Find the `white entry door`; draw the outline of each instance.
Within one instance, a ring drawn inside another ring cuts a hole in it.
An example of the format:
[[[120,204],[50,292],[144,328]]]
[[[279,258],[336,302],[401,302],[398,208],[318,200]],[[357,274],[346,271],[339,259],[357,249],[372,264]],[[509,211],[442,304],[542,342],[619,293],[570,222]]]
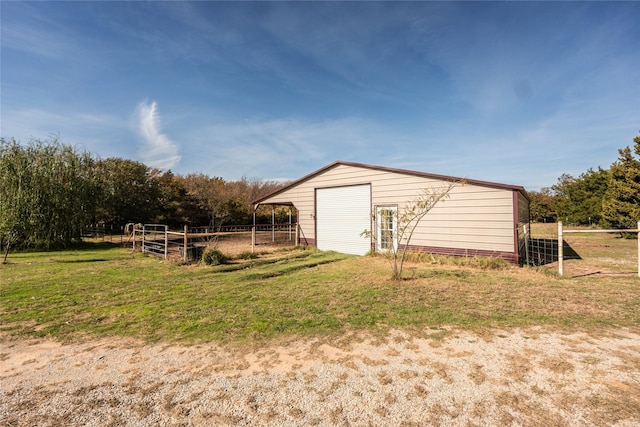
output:
[[[385,252],[391,250],[397,250],[397,207],[393,206],[388,206],[384,207],[377,207],[376,212],[376,250],[379,252]]]
[[[364,255],[371,250],[371,239],[362,235],[363,231],[371,229],[371,195],[370,184],[339,187],[316,189],[316,246],[322,250],[332,250],[338,252],[357,255]]]

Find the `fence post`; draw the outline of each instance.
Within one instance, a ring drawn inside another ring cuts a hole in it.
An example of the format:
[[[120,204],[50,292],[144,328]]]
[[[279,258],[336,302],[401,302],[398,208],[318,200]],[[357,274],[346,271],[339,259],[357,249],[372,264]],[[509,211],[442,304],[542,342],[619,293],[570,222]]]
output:
[[[637,232],[638,248],[638,275],[640,278],[640,221],[638,221],[637,224],[637,228],[638,234]]]
[[[563,277],[563,238],[562,223],[560,220],[558,223],[558,261],[559,275]]]
[[[146,229],[146,225],[143,225],[142,233],[141,248],[141,252],[144,253],[145,253],[145,241]]]
[[[165,233],[164,258],[166,260],[168,256],[168,225],[165,225]]]
[[[135,225],[132,230],[133,244],[132,252],[135,252],[136,248],[136,232]]]
[[[187,262],[187,256],[188,236],[188,226],[186,225],[184,225],[184,229],[183,250],[183,262]]]
[[[289,229],[289,241],[293,240],[292,239],[292,210],[290,205],[289,208],[289,225],[288,223]]]
[[[529,252],[528,233],[527,224],[524,224],[523,227],[524,232],[525,252],[525,258],[526,264],[528,267],[530,263],[529,256]]]

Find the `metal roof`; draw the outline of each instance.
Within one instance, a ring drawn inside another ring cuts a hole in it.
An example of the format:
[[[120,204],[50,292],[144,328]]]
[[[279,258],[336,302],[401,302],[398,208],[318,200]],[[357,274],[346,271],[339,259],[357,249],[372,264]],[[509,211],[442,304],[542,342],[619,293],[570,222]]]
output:
[[[346,161],[338,160],[296,180],[279,189],[259,198],[252,202],[254,206],[258,205],[268,198],[286,191],[291,188],[301,183],[321,174],[330,169],[340,165],[377,170],[382,171],[442,180],[451,181],[463,181],[469,184],[472,184],[521,192],[528,200],[529,198],[524,187],[486,181],[442,175],[410,170],[387,167]]]

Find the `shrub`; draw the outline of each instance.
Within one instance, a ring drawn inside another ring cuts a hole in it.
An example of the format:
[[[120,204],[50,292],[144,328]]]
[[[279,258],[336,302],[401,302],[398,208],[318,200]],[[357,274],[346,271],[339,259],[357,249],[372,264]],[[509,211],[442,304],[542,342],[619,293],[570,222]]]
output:
[[[258,258],[258,254],[253,253],[249,251],[247,251],[240,253],[237,257],[238,259],[249,260],[257,259]]]
[[[207,265],[218,265],[227,263],[228,257],[222,253],[219,249],[211,247],[207,247],[203,252],[202,257],[202,262]]]

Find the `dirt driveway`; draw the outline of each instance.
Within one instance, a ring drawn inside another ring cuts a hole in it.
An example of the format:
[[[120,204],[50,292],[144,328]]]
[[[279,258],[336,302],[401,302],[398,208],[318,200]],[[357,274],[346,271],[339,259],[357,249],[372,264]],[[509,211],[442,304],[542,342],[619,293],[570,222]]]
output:
[[[18,341],[0,337],[0,426],[149,426],[153,425],[328,426],[340,425],[369,426],[458,425],[640,426],[640,331],[616,330],[598,336],[529,330],[493,333],[489,335],[435,331],[420,338],[396,331],[384,337],[346,335],[332,341],[311,339],[276,343],[256,348],[233,348],[214,345],[183,346],[169,345],[142,345],[117,339],[63,345],[49,341]]]

